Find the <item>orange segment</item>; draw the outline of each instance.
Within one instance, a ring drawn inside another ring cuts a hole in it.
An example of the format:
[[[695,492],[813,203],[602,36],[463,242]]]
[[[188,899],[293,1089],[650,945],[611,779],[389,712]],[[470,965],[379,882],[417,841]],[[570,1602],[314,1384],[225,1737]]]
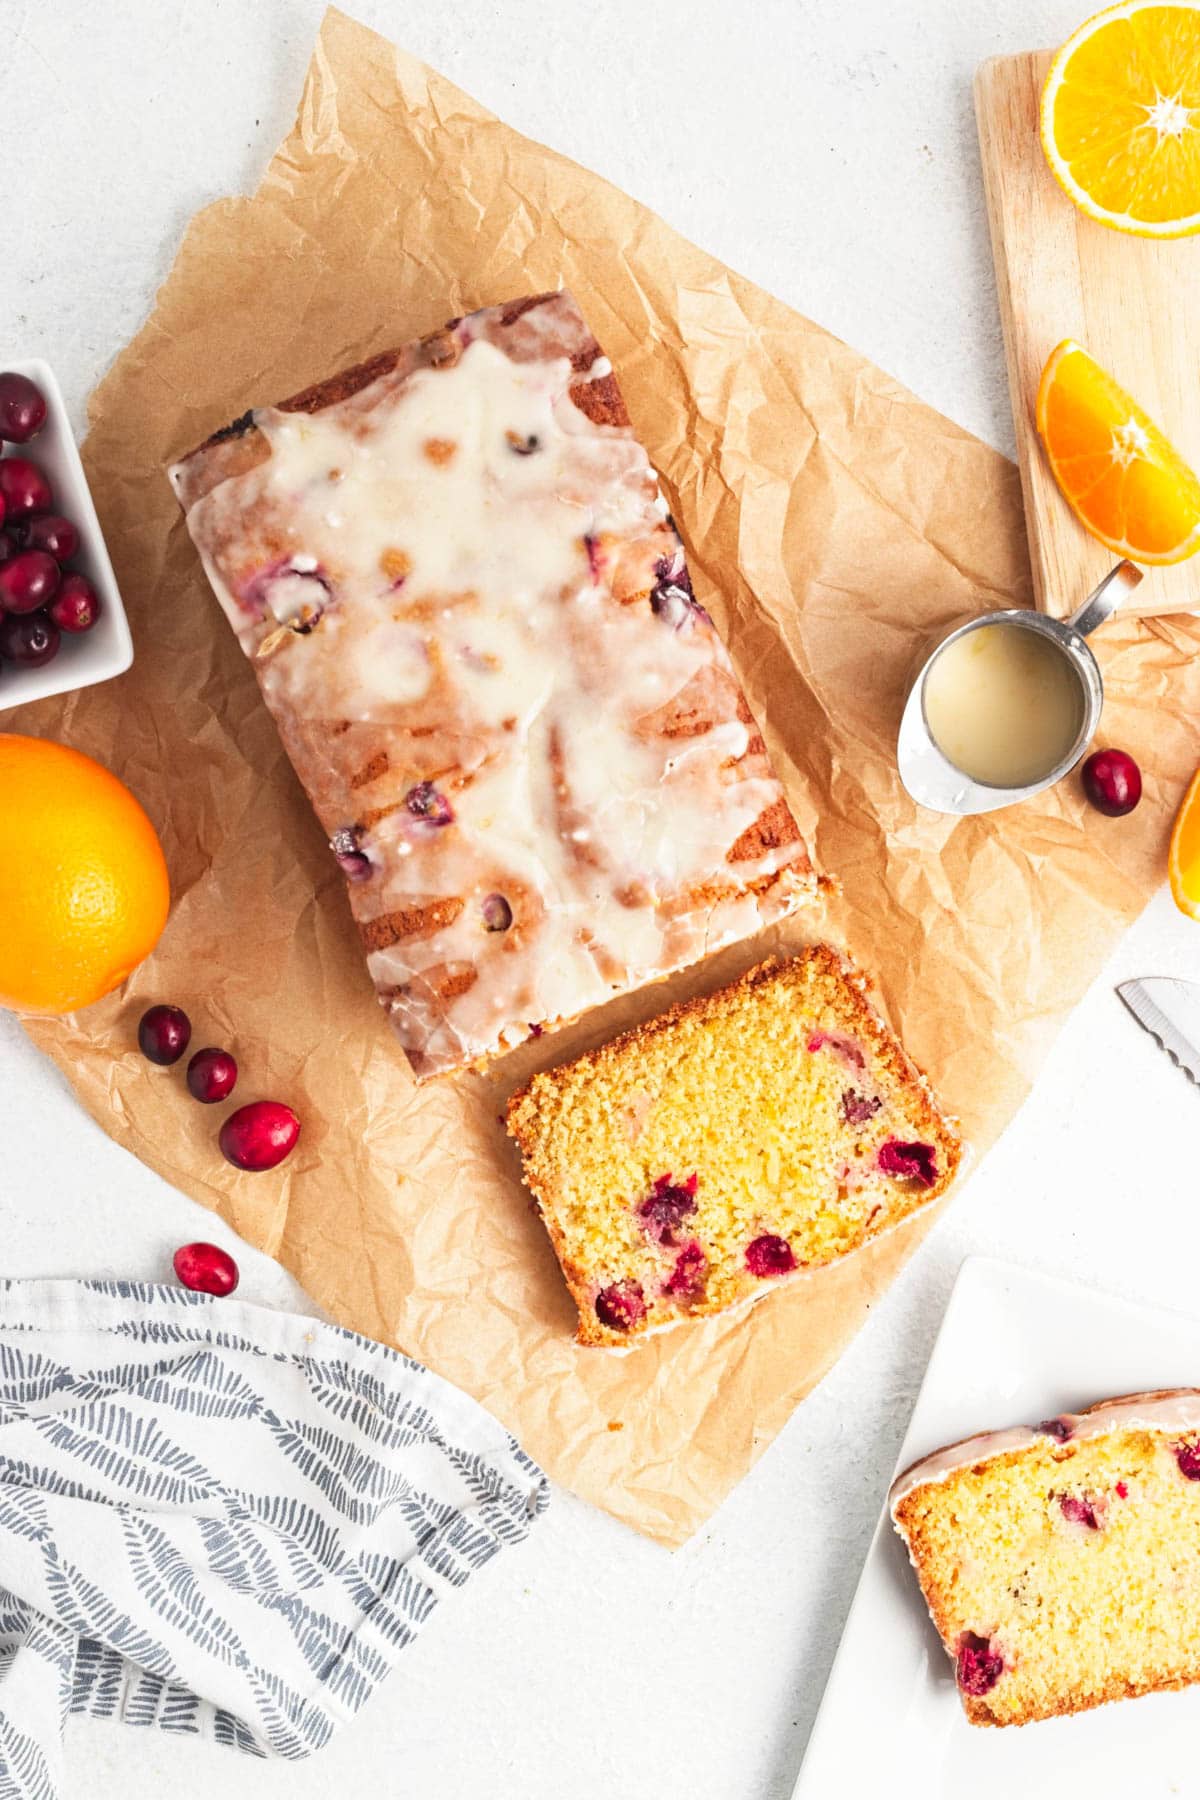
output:
[[[1159,429],[1123,388],[1079,344],[1067,339],[1052,352],[1043,371],[1037,398],[1036,422],[1050,465],[1064,497],[1087,529],[1117,554],[1147,564],[1176,564],[1200,549],[1200,481]]]
[[[1061,49],[1048,72],[1041,103],[1041,139],[1051,170],[1070,198],[1091,217],[1112,228],[1141,235],[1171,237],[1200,232],[1200,1],[1124,0],[1086,21]]]
[[[1200,772],[1196,772],[1177,814],[1170,840],[1168,870],[1171,892],[1178,907],[1191,918],[1200,920]]]

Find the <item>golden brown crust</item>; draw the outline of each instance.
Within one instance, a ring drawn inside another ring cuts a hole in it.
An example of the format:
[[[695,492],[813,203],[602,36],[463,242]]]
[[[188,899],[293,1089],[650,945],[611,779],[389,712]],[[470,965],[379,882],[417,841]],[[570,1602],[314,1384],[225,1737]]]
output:
[[[380,378],[401,368],[446,367],[456,361],[461,350],[453,330],[461,321],[455,320],[417,341],[390,349],[314,383],[276,404],[277,411],[313,414],[353,397]],[[178,477],[179,500],[186,510],[221,481],[241,473],[265,458],[269,450],[250,410],[212,433],[206,440],[182,457]],[[594,424],[628,427],[629,416],[616,378],[609,372],[591,379],[573,382],[569,391],[573,402]],[[558,298],[553,291],[513,301],[500,312],[499,325],[508,329],[527,313]],[[577,373],[585,373],[601,356],[600,346],[593,337],[572,351],[571,362]],[[510,347],[510,353],[520,360],[520,347]]]
[[[392,372],[412,349],[407,345],[384,352],[323,379],[278,403],[278,410],[311,414],[349,398],[381,377]],[[422,341],[422,350],[436,344],[443,334],[436,333]],[[430,356],[426,360],[434,361],[436,357]]]
[[[351,774],[348,779],[348,785],[351,791],[355,791],[372,783],[388,771],[390,764],[389,752],[384,749],[373,753],[362,766]]]
[[[614,427],[625,427],[631,422],[621,392],[614,376],[608,374],[589,381],[573,383],[568,391],[574,404],[594,423]]]
[[[369,953],[386,949],[403,939],[429,935],[454,922],[461,913],[464,903],[459,896],[434,899],[416,906],[395,910],[361,922],[359,928],[364,945]]]
[[[554,298],[554,291],[545,291],[538,294],[519,298],[508,303],[504,306],[501,317],[502,326],[510,326],[530,311]]]
[[[767,808],[735,841],[727,854],[727,860],[731,862],[758,860],[770,851],[799,840],[800,834],[799,828],[785,801],[780,799]]]
[[[597,1318],[592,1301],[595,1274],[573,1258],[554,1210],[552,1172],[542,1165],[539,1121],[540,1107],[583,1069],[600,1073],[617,1065],[626,1053],[671,1030],[686,1018],[711,1016],[741,994],[750,993],[803,964],[827,1004],[836,1005],[847,1030],[869,1045],[895,1090],[901,1091],[922,1135],[939,1149],[939,1174],[931,1187],[913,1192],[901,1215],[888,1221],[892,1225],[937,1201],[952,1184],[963,1155],[963,1145],[935,1104],[927,1082],[868,999],[866,979],[842,952],[822,943],[805,949],[787,962],[771,957],[717,991],[676,1002],[659,1016],[624,1031],[605,1044],[558,1068],[538,1072],[511,1096],[506,1109],[506,1126],[522,1153],[524,1179],[533,1194],[579,1312],[578,1344],[591,1347],[627,1348],[640,1333],[608,1330]],[[880,1230],[869,1223],[855,1249],[870,1241]],[[698,1307],[688,1316],[701,1317],[706,1309]]]

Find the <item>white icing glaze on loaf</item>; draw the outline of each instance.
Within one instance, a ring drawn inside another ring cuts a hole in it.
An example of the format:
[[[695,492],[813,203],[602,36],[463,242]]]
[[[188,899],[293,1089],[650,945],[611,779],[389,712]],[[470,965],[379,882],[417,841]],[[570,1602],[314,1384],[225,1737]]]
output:
[[[453,362],[382,376],[354,396],[313,413],[264,408],[253,415],[270,455],[197,499],[187,518],[209,575],[332,838],[343,836],[363,862],[350,899],[368,942],[370,971],[419,1073],[464,1064],[756,929],[812,892],[803,845],[785,841],[731,867],[728,852],[783,795],[739,710],[731,665],[706,616],[694,604],[652,468],[629,428],[595,424],[570,396],[573,383],[608,378],[607,358],[593,358],[581,377],[555,348],[566,328],[587,332],[566,295],[521,317],[521,359],[479,332],[485,313],[460,322]],[[329,759],[330,725],[387,744],[384,774],[316,783],[308,766],[316,748]],[[684,704],[712,714],[706,727],[676,729],[663,721]],[[500,895],[513,923],[487,929]],[[402,799],[429,786],[431,814]],[[404,921],[393,942],[374,923]]]
[[[1181,1388],[1128,1395],[1097,1404],[1079,1414],[1055,1414],[1053,1422],[1065,1427],[1067,1435],[1062,1441],[1077,1441],[1097,1437],[1116,1430],[1140,1429],[1184,1436],[1200,1432],[1200,1389]],[[919,1460],[897,1477],[889,1491],[888,1506],[894,1520],[899,1503],[918,1487],[943,1481],[961,1470],[1034,1444],[1044,1444],[1056,1436],[1034,1426],[1018,1426],[983,1433],[944,1447]]]

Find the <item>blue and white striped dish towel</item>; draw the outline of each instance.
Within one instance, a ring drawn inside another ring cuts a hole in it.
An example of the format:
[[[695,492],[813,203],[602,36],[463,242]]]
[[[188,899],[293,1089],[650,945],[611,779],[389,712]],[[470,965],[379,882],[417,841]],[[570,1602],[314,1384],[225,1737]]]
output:
[[[56,1800],[61,1791],[63,1726],[72,1712],[210,1737],[254,1754],[303,1758],[359,1710],[438,1603],[502,1548],[522,1540],[549,1497],[545,1476],[495,1420],[467,1397],[404,1356],[332,1325],[169,1287],[118,1282],[0,1281],[0,1791],[7,1800]]]

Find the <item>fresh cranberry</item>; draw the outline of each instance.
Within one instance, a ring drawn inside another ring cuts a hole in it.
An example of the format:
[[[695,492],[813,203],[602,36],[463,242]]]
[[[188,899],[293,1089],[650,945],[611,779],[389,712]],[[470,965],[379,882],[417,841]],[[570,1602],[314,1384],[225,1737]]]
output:
[[[678,551],[672,557],[660,559],[655,568],[656,583],[650,594],[650,604],[653,613],[676,632],[697,618],[708,622],[708,615],[695,599],[693,588],[682,551]]]
[[[960,1635],[956,1663],[957,1683],[962,1692],[972,1697],[980,1697],[990,1692],[1002,1675],[1004,1667],[1003,1658],[991,1648],[990,1640],[973,1632],[965,1631]]]
[[[219,1246],[205,1242],[195,1242],[182,1247],[174,1254],[173,1265],[177,1278],[186,1288],[220,1297],[227,1296],[238,1286],[239,1270],[233,1257]]]
[[[100,597],[90,582],[82,575],[70,572],[64,578],[48,609],[50,616],[62,630],[71,634],[89,632],[98,620],[101,610]]]
[[[26,376],[12,371],[0,373],[0,438],[19,443],[27,442],[41,429],[46,417],[46,401],[36,384]]]
[[[806,1045],[810,1053],[815,1053],[827,1046],[852,1066],[861,1069],[865,1067],[865,1057],[860,1047],[850,1038],[843,1034],[819,1030],[811,1034]]]
[[[595,1300],[595,1312],[601,1324],[614,1331],[625,1332],[632,1330],[645,1318],[647,1309],[641,1284],[634,1279],[612,1284],[599,1292]]]
[[[40,468],[27,458],[11,456],[0,459],[0,492],[6,504],[6,523],[29,514],[47,512],[52,508],[53,498],[49,482]]]
[[[654,571],[656,580],[659,584],[669,582],[676,584],[683,590],[690,600],[694,600],[694,592],[690,576],[682,549],[678,548],[668,557],[662,557],[656,562]]]
[[[1068,1441],[1073,1434],[1071,1424],[1061,1416],[1040,1421],[1035,1429],[1039,1432],[1050,1436],[1060,1443]]]
[[[1200,1481],[1200,1443],[1183,1443],[1175,1445],[1176,1460],[1181,1473],[1188,1481]]]
[[[643,1228],[654,1242],[672,1247],[676,1242],[676,1234],[684,1218],[695,1212],[698,1175],[694,1172],[682,1183],[676,1184],[669,1173],[656,1179],[650,1194],[637,1208],[637,1216]]]
[[[1142,779],[1139,767],[1133,758],[1121,750],[1107,749],[1092,753],[1082,765],[1081,776],[1087,798],[1096,809],[1110,817],[1125,816],[1138,805],[1142,792]]]
[[[860,1125],[870,1120],[882,1107],[882,1101],[879,1097],[869,1098],[858,1093],[852,1089],[845,1089],[841,1096],[841,1110],[844,1121],[850,1125]]]
[[[280,625],[286,626],[301,635],[307,635],[317,624],[331,598],[331,583],[313,556],[294,556],[277,561],[255,573],[239,590],[240,605],[260,619],[269,611]]]
[[[357,883],[368,879],[372,873],[372,865],[366,854],[360,851],[339,852],[335,852],[337,863],[349,881]]]
[[[1065,1519],[1072,1523],[1081,1524],[1093,1531],[1100,1529],[1100,1521],[1093,1502],[1085,1498],[1065,1494],[1060,1497],[1060,1508]]]
[[[273,1169],[285,1159],[296,1143],[300,1130],[299,1119],[292,1109],[278,1101],[258,1101],[241,1107],[224,1121],[218,1139],[220,1149],[228,1161],[239,1169],[258,1172]]]
[[[791,1273],[797,1266],[795,1255],[787,1240],[777,1235],[765,1234],[753,1240],[746,1246],[745,1257],[747,1266],[752,1274],[760,1278],[776,1277]]]
[[[165,1066],[177,1062],[187,1049],[191,1034],[191,1024],[187,1014],[180,1007],[160,1004],[152,1007],[143,1014],[138,1024],[138,1042],[143,1055],[152,1062]]]
[[[673,1269],[663,1288],[664,1294],[682,1300],[694,1299],[703,1291],[707,1270],[707,1259],[703,1248],[698,1241],[693,1239],[683,1246],[676,1257]]]
[[[679,631],[693,617],[693,610],[687,594],[680,585],[670,582],[660,583],[651,590],[650,603],[653,613],[673,630]]]
[[[352,826],[338,829],[329,841],[331,849],[340,868],[350,882],[360,882],[369,878],[373,872],[369,857],[359,847],[361,827]]]
[[[0,657],[29,668],[40,667],[50,662],[57,655],[61,641],[58,626],[41,610],[26,614],[6,613],[0,616]]]
[[[928,1144],[920,1142],[901,1142],[891,1138],[879,1149],[878,1164],[881,1171],[896,1178],[913,1180],[923,1187],[932,1187],[937,1177],[935,1149]]]
[[[405,797],[405,804],[410,814],[434,827],[442,827],[453,823],[454,814],[449,800],[439,792],[431,781],[422,781],[409,789]]]
[[[46,605],[59,587],[60,571],[54,557],[42,550],[30,549],[21,551],[0,564],[0,605],[6,612],[23,614],[32,612]]]
[[[70,560],[78,551],[80,543],[80,533],[72,522],[61,515],[51,513],[37,516],[29,520],[25,534],[26,545],[30,548],[46,551],[60,563]]]
[[[512,926],[513,916],[511,905],[502,894],[495,892],[486,896],[480,906],[485,930],[491,933],[505,932]]]
[[[186,1074],[187,1086],[192,1096],[206,1105],[225,1100],[232,1092],[237,1080],[238,1071],[236,1061],[230,1053],[220,1048],[210,1047],[199,1051],[190,1058]]]

